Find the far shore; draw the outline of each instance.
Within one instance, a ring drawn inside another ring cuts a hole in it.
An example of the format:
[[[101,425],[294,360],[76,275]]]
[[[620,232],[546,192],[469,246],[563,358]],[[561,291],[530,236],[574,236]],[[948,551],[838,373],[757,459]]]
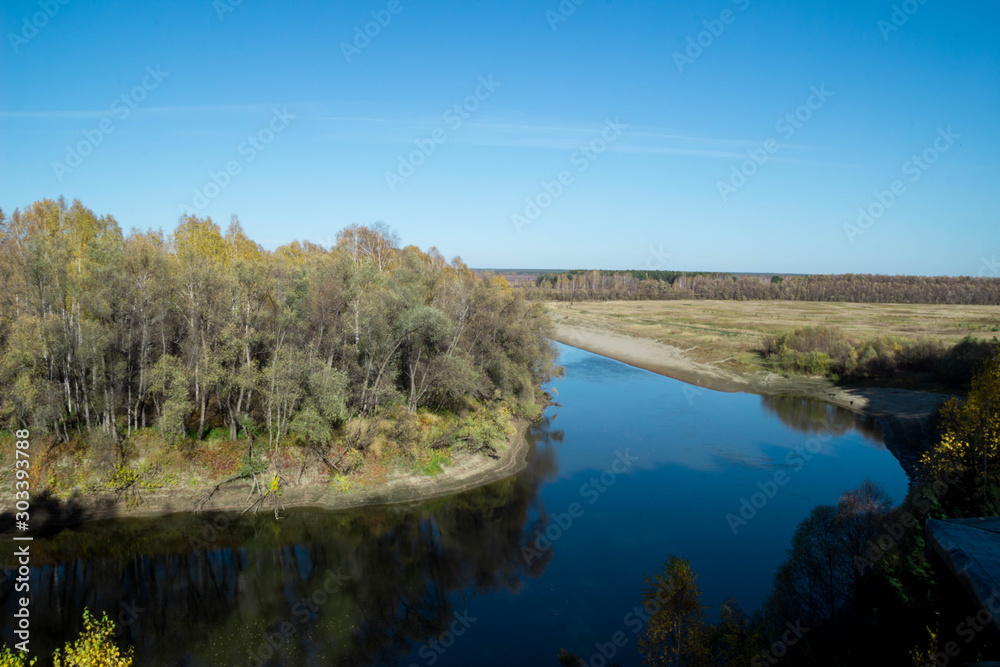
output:
[[[577,325],[557,324],[554,339],[558,342],[694,385],[717,391],[753,393],[763,395],[798,395],[822,400],[878,420],[882,427],[886,446],[897,458],[912,481],[920,456],[931,444],[934,436],[933,417],[942,403],[951,397],[946,394],[885,387],[842,387],[825,378],[804,376],[786,377],[769,372],[739,373],[714,364],[692,360],[681,349],[655,341]]]

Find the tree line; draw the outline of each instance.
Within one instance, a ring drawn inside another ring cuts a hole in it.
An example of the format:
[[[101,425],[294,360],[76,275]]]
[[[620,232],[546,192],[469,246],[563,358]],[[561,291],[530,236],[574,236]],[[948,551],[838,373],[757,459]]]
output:
[[[224,232],[212,219],[183,215],[173,233],[133,230],[126,235],[113,217],[96,215],[80,203],[46,199],[0,218],[0,381],[0,428],[34,427],[67,441],[75,434],[101,433],[117,442],[143,428],[157,428],[166,440],[192,436],[201,440],[209,427],[227,427],[232,440],[244,431],[257,432],[275,446],[290,434],[315,442],[328,441],[334,428],[355,417],[372,415],[388,404],[409,409],[462,410],[472,401],[534,405],[538,388],[554,371],[555,352],[546,337],[548,324],[542,307],[494,276],[478,276],[457,258],[448,263],[436,249],[400,248],[397,236],[383,223],[342,229],[333,248],[297,241],[268,252],[248,237],[235,215]]]
[[[541,274],[533,285],[523,288],[531,298],[562,301],[591,300],[682,300],[702,299],[723,300],[773,300],[881,303],[1000,305],[1000,278],[853,274],[829,275],[767,275],[666,271],[613,271],[592,270]]]

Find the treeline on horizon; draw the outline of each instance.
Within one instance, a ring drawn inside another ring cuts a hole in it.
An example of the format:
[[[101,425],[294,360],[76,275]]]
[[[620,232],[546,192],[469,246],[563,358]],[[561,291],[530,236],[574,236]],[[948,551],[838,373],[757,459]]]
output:
[[[565,301],[586,300],[777,300],[870,303],[1000,305],[1000,278],[958,277],[939,276],[935,277],[861,274],[815,275],[764,275],[697,272],[632,270],[627,271],[575,270],[557,273],[546,273],[537,277],[534,286],[522,287],[532,299]]]
[[[494,276],[479,276],[456,258],[448,263],[436,249],[400,248],[397,237],[383,224],[349,227],[339,232],[334,248],[297,241],[268,252],[248,237],[234,216],[225,232],[210,219],[183,216],[173,233],[134,230],[126,235],[111,216],[98,216],[75,200],[71,206],[61,199],[39,201],[8,216],[0,216],[0,429],[34,427],[66,441],[77,434],[104,433],[116,442],[140,429],[156,427],[167,441],[188,437],[203,438],[208,428],[227,428],[232,439],[248,429],[274,445],[292,433],[301,441],[324,442],[347,420],[373,415],[385,405],[411,414],[420,408],[461,413],[483,403],[534,409],[540,385],[552,375],[555,357],[542,307]]]

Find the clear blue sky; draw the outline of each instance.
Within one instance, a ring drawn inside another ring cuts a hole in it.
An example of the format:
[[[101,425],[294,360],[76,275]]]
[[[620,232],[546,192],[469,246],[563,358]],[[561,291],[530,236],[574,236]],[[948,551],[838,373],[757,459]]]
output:
[[[558,0],[502,2],[419,1],[288,2],[187,0],[161,3],[13,0],[4,3],[0,75],[0,206],[8,213],[39,198],[65,196],[116,218],[122,227],[173,229],[184,205],[225,225],[236,212],[249,233],[269,249],[298,238],[327,244],[344,225],[382,220],[398,231],[404,243],[435,247],[476,267],[661,268],[749,271],[980,274],[984,259],[1000,255],[1000,4],[991,1],[908,0],[912,15],[895,12],[890,1],[782,2],[759,0],[688,2],[585,0],[564,18]],[[899,193],[885,211],[854,231],[860,206],[879,214],[877,191],[890,193],[894,180]],[[435,148],[412,173],[398,171],[400,158],[418,150],[417,139]],[[768,157],[745,182],[729,179],[748,157],[747,150]],[[375,12],[389,23],[367,27],[375,37],[352,44]],[[222,189],[211,182],[229,163],[238,171]],[[550,203],[543,181],[563,189]],[[385,172],[408,174],[391,188]],[[934,164],[907,162],[927,151]],[[525,199],[548,205],[534,216]],[[79,164],[66,152],[83,144]],[[578,152],[603,134],[592,154]],[[787,113],[808,119],[779,125]]]

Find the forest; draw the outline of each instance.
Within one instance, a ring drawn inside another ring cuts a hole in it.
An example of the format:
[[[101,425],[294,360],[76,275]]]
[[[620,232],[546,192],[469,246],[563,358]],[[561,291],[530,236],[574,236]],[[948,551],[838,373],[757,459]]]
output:
[[[534,299],[565,301],[600,300],[680,300],[701,299],[724,300],[779,300],[833,302],[994,305],[1000,304],[1000,278],[986,277],[936,277],[854,274],[826,275],[768,275],[665,271],[621,271],[582,270],[538,275],[535,285],[522,288]]]
[[[333,248],[297,241],[268,252],[248,237],[235,216],[224,231],[210,219],[183,216],[172,233],[133,230],[126,235],[113,217],[97,215],[78,202],[43,200],[0,220],[0,429],[31,428],[34,437],[48,437],[92,461],[102,457],[104,471],[126,464],[127,441],[138,435],[162,449],[180,448],[187,459],[196,456],[209,436],[235,443],[245,437],[275,453],[283,444],[311,446],[339,473],[359,466],[387,427],[406,456],[457,444],[488,452],[507,433],[514,415],[538,416],[542,386],[557,370],[544,309],[495,276],[478,276],[457,258],[448,263],[436,249],[400,248],[397,236],[382,223],[340,230]],[[215,472],[233,473],[252,455],[233,455],[234,461]]]

